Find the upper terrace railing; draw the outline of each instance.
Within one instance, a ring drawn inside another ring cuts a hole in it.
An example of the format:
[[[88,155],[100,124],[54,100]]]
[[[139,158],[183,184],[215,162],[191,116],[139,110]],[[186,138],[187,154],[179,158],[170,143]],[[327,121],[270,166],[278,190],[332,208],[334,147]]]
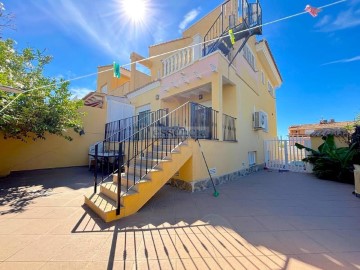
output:
[[[166,76],[179,70],[180,70],[190,64],[194,61],[194,49],[192,48],[185,48],[181,50],[162,60],[163,64],[163,76]]]
[[[105,129],[105,139],[112,138],[110,139],[118,142],[129,136],[138,130],[155,121],[163,116],[167,114],[167,109],[159,109],[159,110],[142,114],[107,123],[106,122]],[[112,135],[116,134],[116,136]]]
[[[228,7],[232,5],[232,1],[231,0],[227,0],[227,1],[223,3],[221,7],[221,11],[219,15],[215,20],[215,21],[210,27],[208,31],[205,35],[204,38],[203,51],[205,51],[206,47],[210,45],[211,44],[206,42],[216,39],[217,38],[218,38],[224,33],[225,29],[228,29],[228,22],[224,21],[225,19],[226,21],[226,14],[225,14]]]

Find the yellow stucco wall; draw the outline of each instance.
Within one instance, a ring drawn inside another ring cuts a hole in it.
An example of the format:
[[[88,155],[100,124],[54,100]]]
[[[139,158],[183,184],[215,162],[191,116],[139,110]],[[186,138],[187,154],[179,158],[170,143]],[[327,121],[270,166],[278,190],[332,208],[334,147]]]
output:
[[[319,146],[324,142],[321,137],[311,137],[311,148],[314,149],[318,149]],[[334,137],[334,140],[337,147],[347,147],[349,146],[345,138],[341,137]]]
[[[204,17],[192,25],[183,32],[183,37],[191,37],[197,34],[200,34],[203,39],[205,35],[213,24],[218,16],[219,16],[221,10],[221,6],[218,6]],[[227,26],[227,22],[225,19],[224,24],[224,30]]]
[[[1,151],[0,160],[0,176],[6,176],[12,171],[16,171],[40,169],[88,165],[88,150],[90,145],[104,138],[104,129],[106,114],[106,110],[97,108],[88,107],[84,107],[80,110],[86,113],[84,120],[84,127],[85,135],[81,136],[73,131],[69,131],[69,135],[73,138],[73,141],[68,141],[63,138],[53,135],[47,135],[46,140],[30,141],[26,143],[18,140],[0,138],[0,147]]]
[[[130,71],[125,70],[121,68],[121,77],[119,78],[114,77],[112,68],[114,67],[111,65],[106,65],[108,66],[104,66],[98,67],[97,89],[97,92],[101,92],[101,88],[105,85],[107,85],[108,94],[111,95],[115,95],[122,94],[122,92],[120,91],[114,91],[121,86],[130,81]]]

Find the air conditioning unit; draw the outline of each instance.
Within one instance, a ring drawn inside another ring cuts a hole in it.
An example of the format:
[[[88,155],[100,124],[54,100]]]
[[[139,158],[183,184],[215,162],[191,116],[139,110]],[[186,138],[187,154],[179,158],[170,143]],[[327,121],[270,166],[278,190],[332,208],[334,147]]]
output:
[[[255,111],[253,119],[254,129],[266,129],[266,126],[267,116],[264,112],[260,111],[256,112]]]

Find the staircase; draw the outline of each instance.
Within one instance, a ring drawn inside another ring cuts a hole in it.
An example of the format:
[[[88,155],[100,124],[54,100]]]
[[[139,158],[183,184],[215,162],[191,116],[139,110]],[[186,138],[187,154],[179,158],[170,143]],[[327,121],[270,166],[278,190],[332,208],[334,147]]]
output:
[[[111,182],[105,182],[100,185],[100,193],[94,193],[85,198],[85,203],[106,222],[109,222],[127,216],[134,214],[168,181],[192,155],[192,150],[186,144],[186,142],[181,142],[174,147],[166,155],[165,148],[169,148],[166,141],[157,145],[161,150],[156,153],[163,157],[158,159],[154,156],[143,157],[137,166],[133,164],[122,174],[114,173]],[[118,215],[117,210],[118,189],[120,189],[120,210]],[[145,172],[146,163],[151,164],[157,164],[152,168],[150,168]]]
[[[243,40],[238,50],[235,55],[230,61],[230,66],[238,53],[242,50],[249,38],[254,35],[262,35],[262,12],[260,4],[258,0],[254,3],[250,3],[246,0],[239,1],[242,7],[238,7],[239,13],[229,12],[232,14],[226,14],[226,10],[228,10],[230,5],[232,7],[234,0],[228,0],[222,4],[221,11],[219,15],[204,37],[203,57],[219,49],[227,58],[233,48],[229,35],[229,29],[232,29],[235,37],[235,41]]]
[[[94,192],[85,197],[85,203],[107,223],[136,213],[185,163],[192,155],[192,149],[188,146],[187,142],[192,134],[203,134],[208,137],[208,130],[214,128],[216,124],[208,123],[202,126],[198,124],[196,118],[199,114],[199,104],[187,102],[171,112],[165,114],[146,126],[142,127],[130,125],[133,133],[119,141],[119,132],[123,132],[124,128],[112,134],[102,142],[95,146]],[[210,109],[203,107],[204,115]],[[194,108],[198,109],[195,115]],[[196,126],[191,125],[196,122]]]

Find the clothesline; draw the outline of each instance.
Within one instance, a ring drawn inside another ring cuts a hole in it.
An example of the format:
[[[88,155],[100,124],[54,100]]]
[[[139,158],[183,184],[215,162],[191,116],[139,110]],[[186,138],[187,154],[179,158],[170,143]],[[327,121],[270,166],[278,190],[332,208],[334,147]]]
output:
[[[70,79],[46,85],[39,87],[26,90],[20,93],[11,101],[0,110],[0,114],[7,108],[18,98],[22,95],[29,92],[53,86],[64,83],[82,79],[89,77],[106,72],[114,71],[114,67],[98,72],[88,74]],[[135,61],[119,66],[116,65],[116,68],[124,67],[139,63],[166,55],[170,54],[175,53],[188,48],[192,48],[201,45],[203,45],[217,41],[219,37],[209,40],[186,46],[173,50],[163,53],[152,56],[139,60]],[[230,33],[221,37],[219,38],[221,39],[237,34],[251,30],[261,27],[267,26],[275,23],[293,18],[308,13],[306,10],[301,12],[278,19],[259,25],[243,30],[235,32]],[[342,3],[348,0],[341,0],[316,8],[320,10],[328,7]]]

